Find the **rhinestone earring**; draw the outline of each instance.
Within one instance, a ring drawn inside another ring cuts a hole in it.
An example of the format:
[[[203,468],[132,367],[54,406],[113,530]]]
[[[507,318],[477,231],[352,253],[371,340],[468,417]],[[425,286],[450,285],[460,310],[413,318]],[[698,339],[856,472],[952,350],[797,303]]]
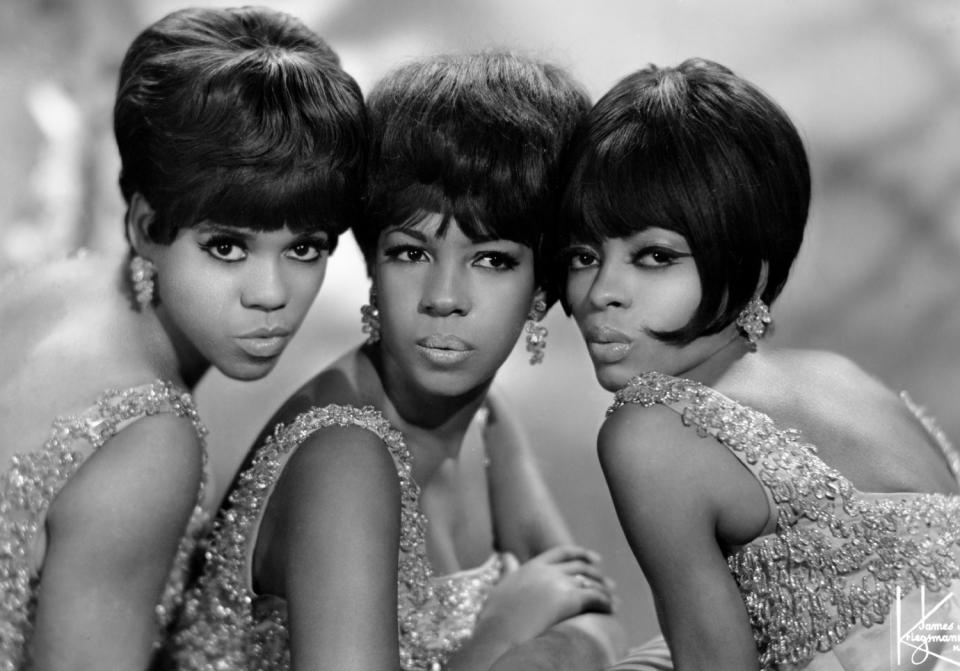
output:
[[[531,353],[530,364],[535,365],[540,363],[544,360],[548,329],[540,323],[547,311],[547,305],[544,299],[537,297],[531,307],[525,327],[526,337],[526,350]]]
[[[380,330],[379,311],[376,304],[376,291],[375,286],[371,285],[368,303],[361,306],[360,310],[361,314],[362,332],[368,334],[368,337],[365,344],[372,345],[380,340]]]
[[[772,321],[771,315],[768,306],[756,295],[747,304],[739,314],[735,322],[741,334],[749,343],[751,350],[755,351],[759,340],[763,338]]]
[[[130,276],[136,299],[141,311],[152,305],[154,297],[154,279],[156,275],[156,267],[151,261],[138,255],[134,255],[129,263]]]

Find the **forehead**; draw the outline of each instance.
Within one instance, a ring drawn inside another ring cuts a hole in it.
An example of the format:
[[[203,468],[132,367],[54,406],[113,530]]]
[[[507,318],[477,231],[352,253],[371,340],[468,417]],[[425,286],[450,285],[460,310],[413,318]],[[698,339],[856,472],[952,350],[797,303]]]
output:
[[[292,240],[307,237],[314,239],[327,239],[327,232],[319,230],[307,233],[294,231],[285,225],[276,229],[266,230],[243,226],[223,224],[208,220],[204,220],[190,227],[181,229],[179,235],[190,232],[195,235],[219,235],[251,241],[279,241]]]
[[[500,240],[496,235],[468,236],[454,216],[433,212],[420,215],[400,224],[386,227],[381,234],[381,239],[394,234],[402,234],[424,242],[441,241],[456,245],[468,245]]]

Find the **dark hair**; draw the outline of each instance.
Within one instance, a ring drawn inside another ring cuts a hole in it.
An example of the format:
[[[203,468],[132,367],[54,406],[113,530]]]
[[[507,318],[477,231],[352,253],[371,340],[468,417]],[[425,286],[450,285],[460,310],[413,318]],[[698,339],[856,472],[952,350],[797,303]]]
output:
[[[651,65],[622,79],[595,105],[573,139],[565,169],[566,186],[560,209],[560,232],[552,247],[553,251],[572,242],[598,243],[606,238],[625,237],[652,226],[674,231],[687,238],[700,275],[702,301],[689,323],[676,331],[653,334],[667,342],[686,343],[729,326],[756,291],[764,262],[768,267],[767,281],[760,297],[769,304],[779,295],[801,244],[810,200],[810,172],[800,134],[780,107],[760,90],[721,65],[702,59],[690,59],[673,68],[661,68]],[[557,284],[565,283],[566,271],[557,258]]]
[[[340,67],[338,57],[326,43],[296,18],[272,9],[248,7],[233,9],[186,9],[169,14],[143,31],[131,44],[122,63],[114,112],[114,129],[121,159],[120,187],[127,204],[138,191],[156,211],[150,235],[156,242],[171,243],[179,229],[206,220],[258,230],[275,230],[285,225],[296,231],[324,229],[333,242],[359,215],[367,125],[360,86]]]
[[[555,223],[556,206],[559,195],[561,153],[574,128],[589,108],[589,100],[580,86],[561,68],[509,53],[484,52],[460,55],[443,55],[401,67],[379,81],[368,98],[371,134],[364,218],[352,229],[370,267],[380,232],[390,225],[414,225],[431,213],[442,213],[441,235],[452,218],[468,237],[508,239],[528,245],[535,250],[539,283],[541,242],[544,230]]]

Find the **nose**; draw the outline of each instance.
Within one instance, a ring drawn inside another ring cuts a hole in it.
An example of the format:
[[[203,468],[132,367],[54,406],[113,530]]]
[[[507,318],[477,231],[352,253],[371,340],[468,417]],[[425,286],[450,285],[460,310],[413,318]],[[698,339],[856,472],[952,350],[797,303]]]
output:
[[[622,275],[614,264],[608,263],[601,263],[590,287],[588,297],[591,307],[600,310],[612,307],[628,307],[631,302],[630,292],[626,286]]]
[[[263,259],[256,261],[248,262],[249,271],[245,280],[241,293],[241,304],[246,308],[267,311],[275,311],[285,307],[289,299],[289,289],[281,268],[276,259]]]
[[[466,315],[471,307],[469,277],[452,263],[442,263],[432,264],[424,285],[419,307],[421,312],[434,316]]]

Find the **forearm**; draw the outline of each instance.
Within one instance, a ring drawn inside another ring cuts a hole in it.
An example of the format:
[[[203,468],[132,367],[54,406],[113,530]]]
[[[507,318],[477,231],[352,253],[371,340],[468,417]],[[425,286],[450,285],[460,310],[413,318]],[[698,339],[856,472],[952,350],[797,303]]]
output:
[[[444,667],[445,671],[487,671],[493,669],[496,661],[514,648],[515,644],[510,637],[510,633],[504,629],[502,621],[496,618],[485,620],[481,618],[478,622],[472,636],[448,660]]]
[[[598,614],[584,614],[559,623],[542,634],[509,650],[491,667],[491,671],[565,671],[601,670],[608,667],[624,653],[624,636],[622,628],[613,616]]]

